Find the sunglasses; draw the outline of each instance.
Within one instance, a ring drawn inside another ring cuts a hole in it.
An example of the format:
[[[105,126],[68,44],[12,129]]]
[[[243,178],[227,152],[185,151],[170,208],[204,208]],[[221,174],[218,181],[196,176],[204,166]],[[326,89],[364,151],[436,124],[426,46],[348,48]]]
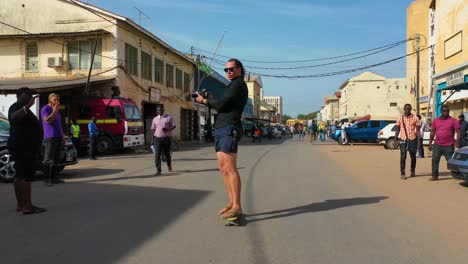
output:
[[[442,110],[442,112],[450,112],[450,110]]]
[[[229,72],[234,72],[234,70],[238,67],[232,67],[228,68],[224,68],[224,72],[228,73]]]

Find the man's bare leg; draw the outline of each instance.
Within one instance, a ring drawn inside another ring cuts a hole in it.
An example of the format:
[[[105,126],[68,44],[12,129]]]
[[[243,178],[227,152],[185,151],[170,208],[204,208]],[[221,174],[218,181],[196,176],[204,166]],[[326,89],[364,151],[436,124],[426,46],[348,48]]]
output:
[[[226,168],[226,161],[223,152],[217,152],[218,164],[221,173],[223,177],[223,181],[227,192],[228,193],[229,201],[226,207],[224,207],[220,209],[219,214],[221,215],[225,213],[231,209],[233,204],[233,196],[232,189],[230,186],[229,176],[228,171],[224,168]]]
[[[241,198],[241,182],[239,174],[237,170],[237,154],[233,153],[228,153],[218,152],[224,162],[222,169],[225,171],[228,176],[228,184],[232,198],[232,207],[229,211],[224,214],[224,217],[228,216],[230,213],[234,212],[238,213],[242,213]]]

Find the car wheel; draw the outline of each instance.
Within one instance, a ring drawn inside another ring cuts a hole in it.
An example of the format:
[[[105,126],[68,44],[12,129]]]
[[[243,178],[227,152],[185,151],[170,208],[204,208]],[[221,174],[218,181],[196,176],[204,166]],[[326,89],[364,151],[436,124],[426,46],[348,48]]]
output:
[[[398,147],[398,142],[394,139],[396,138],[390,138],[392,139],[388,139],[386,143],[387,148],[390,149],[398,149],[399,145]]]
[[[16,172],[14,168],[14,166],[15,162],[12,160],[12,156],[8,153],[8,150],[4,150],[0,151],[0,179],[5,182],[12,182],[14,179]]]
[[[113,146],[113,142],[112,141],[109,137],[105,136],[101,136],[103,137],[98,137],[96,145],[96,153],[100,155],[103,155],[112,153]]]
[[[346,138],[340,137],[339,140],[340,145],[345,145],[349,144],[350,140],[348,136],[344,137]]]

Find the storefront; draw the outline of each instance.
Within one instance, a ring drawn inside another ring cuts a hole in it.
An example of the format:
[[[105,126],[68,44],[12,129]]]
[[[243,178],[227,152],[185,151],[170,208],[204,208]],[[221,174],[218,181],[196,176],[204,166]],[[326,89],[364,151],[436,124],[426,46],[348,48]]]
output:
[[[436,107],[435,107],[437,116],[441,116],[441,109],[442,105],[447,105],[450,107],[452,116],[457,116],[462,113],[468,112],[468,62],[467,62],[457,67],[453,68],[441,73],[435,75],[435,82],[437,86],[436,101]]]

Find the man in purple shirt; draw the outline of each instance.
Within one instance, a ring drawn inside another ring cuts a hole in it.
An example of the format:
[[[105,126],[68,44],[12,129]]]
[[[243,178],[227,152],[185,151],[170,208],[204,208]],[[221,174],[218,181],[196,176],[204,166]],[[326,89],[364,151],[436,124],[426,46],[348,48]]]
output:
[[[53,93],[51,93],[48,98],[48,104],[44,106],[41,110],[41,116],[44,134],[45,152],[44,158],[43,162],[46,173],[46,182],[48,186],[52,186],[53,183],[59,183],[64,182],[58,179],[56,165],[59,160],[59,154],[62,147],[63,139],[62,120],[59,108],[60,108],[60,95]]]
[[[170,115],[164,113],[164,107],[161,105],[157,107],[157,116],[153,119],[151,128],[153,132],[154,137],[155,160],[155,164],[157,171],[155,175],[157,176],[161,175],[161,154],[163,153],[166,158],[169,173],[172,172],[171,156],[170,152],[172,132],[176,127],[175,123],[173,119]]]
[[[432,124],[432,130],[430,135],[429,148],[432,152],[432,176],[431,181],[435,181],[438,180],[439,172],[439,165],[442,154],[447,161],[451,158],[455,150],[455,147],[460,147],[460,125],[457,119],[450,116],[450,110],[448,106],[442,106],[442,116],[434,120]],[[435,145],[431,144],[434,140],[435,136]],[[454,138],[456,132],[456,142]]]

